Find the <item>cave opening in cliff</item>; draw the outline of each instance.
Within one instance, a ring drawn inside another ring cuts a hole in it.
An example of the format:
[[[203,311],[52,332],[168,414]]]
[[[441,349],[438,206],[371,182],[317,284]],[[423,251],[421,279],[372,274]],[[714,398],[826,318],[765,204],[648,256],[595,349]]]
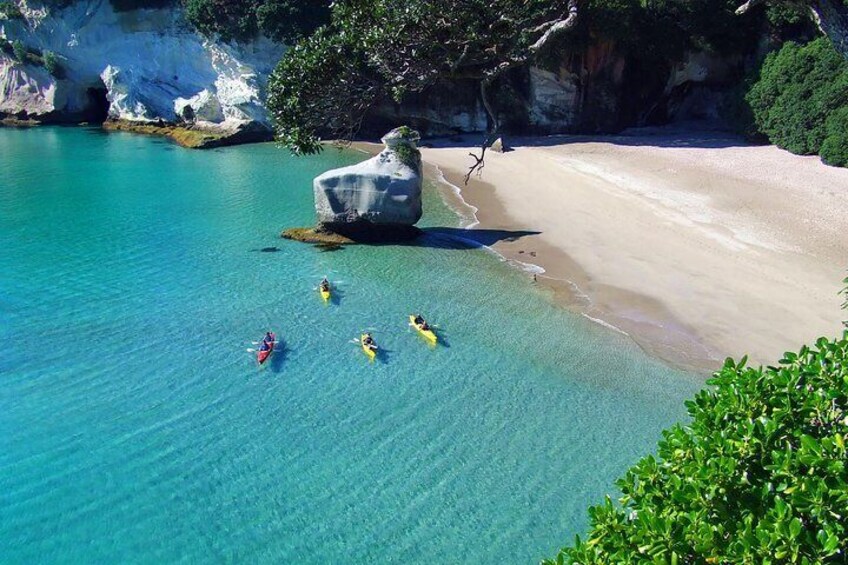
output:
[[[110,105],[107,95],[107,89],[105,87],[91,87],[87,89],[87,94],[88,100],[86,121],[93,123],[101,123],[105,122],[108,116]]]

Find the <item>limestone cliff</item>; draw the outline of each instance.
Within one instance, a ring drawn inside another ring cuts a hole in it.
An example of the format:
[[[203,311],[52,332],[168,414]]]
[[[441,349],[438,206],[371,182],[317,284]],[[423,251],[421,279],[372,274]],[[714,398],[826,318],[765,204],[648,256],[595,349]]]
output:
[[[79,0],[63,8],[51,7],[36,0],[19,3],[24,18],[0,20],[0,36],[7,41],[18,40],[32,53],[55,52],[61,71],[54,76],[31,61],[19,62],[9,53],[0,51],[0,114],[18,119],[45,122],[71,122],[103,118],[144,125],[176,124],[222,136],[251,131],[255,138],[268,138],[270,134],[269,120],[263,103],[266,80],[285,48],[263,39],[243,44],[228,44],[209,40],[195,32],[184,19],[181,10],[174,6],[158,9],[116,11],[108,0]]]

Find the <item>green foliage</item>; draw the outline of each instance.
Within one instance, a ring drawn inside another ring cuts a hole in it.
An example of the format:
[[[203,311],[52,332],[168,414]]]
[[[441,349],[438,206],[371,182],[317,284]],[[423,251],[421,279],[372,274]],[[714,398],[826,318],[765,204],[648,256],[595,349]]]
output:
[[[842,310],[848,310],[848,277],[842,280],[845,285],[840,292],[845,299],[845,301],[842,306]],[[844,321],[842,324],[848,328],[848,321]]]
[[[823,161],[830,165],[842,167],[848,167],[848,104],[833,112],[828,118],[826,122],[826,136],[821,148],[820,153]]]
[[[769,54],[760,71],[759,77],[746,96],[754,115],[757,126],[774,144],[799,154],[818,154],[829,134],[826,125],[828,118],[838,110],[848,105],[848,62],[834,48],[829,39],[821,38],[803,46],[791,42],[786,44],[777,52]],[[828,145],[828,153],[837,161],[846,144],[838,136],[838,132],[833,132],[834,138]]]
[[[819,339],[813,347],[803,347],[798,354],[788,352],[777,367],[751,368],[728,359],[721,371],[710,380],[711,389],[702,391],[687,405],[692,421],[688,427],[676,426],[664,432],[656,456],[645,457],[617,483],[623,493],[618,506],[609,499],[590,509],[591,530],[586,539],[577,538],[573,546],[563,549],[556,560],[544,563],[603,564],[670,563],[831,564],[844,563],[848,545],[848,374],[848,332],[840,340]]]
[[[12,42],[12,48],[15,59],[20,62],[26,62],[28,52],[22,41],[17,39]]]
[[[118,12],[123,12],[141,9],[158,9],[167,7],[175,4],[176,0],[109,0],[114,10]]]
[[[44,51],[42,55],[43,63],[44,67],[53,76],[58,78],[60,75],[62,70],[57,56],[53,52],[49,51]]]
[[[19,7],[16,3],[9,0],[0,1],[0,20],[7,19],[11,20],[14,19],[23,19],[24,17]]]
[[[420,151],[416,145],[420,138],[420,133],[405,125],[397,128],[394,131],[409,142],[408,144],[399,144],[395,146],[395,152],[402,163],[416,171],[420,171],[421,161],[421,156]]]
[[[283,42],[292,42],[311,33],[329,19],[329,0],[182,0],[187,18],[203,35],[218,35],[225,41],[236,40],[243,41],[255,38],[261,31],[273,39]]]
[[[350,35],[333,34],[322,28],[289,50],[277,66],[269,79],[267,105],[276,125],[278,142],[300,155],[321,152],[320,138],[328,135],[342,139],[350,139],[357,129],[362,115],[381,92],[382,82],[371,78],[371,71],[361,46],[352,41]],[[329,129],[331,117],[334,129]]]
[[[536,43],[547,28],[545,24],[565,17],[568,3],[564,0],[339,0],[333,4],[331,21],[318,38],[311,38],[285,54],[268,91],[269,106],[273,106],[279,140],[297,152],[317,149],[319,139],[327,136],[348,139],[370,106],[381,98],[401,101],[407,93],[419,92],[443,80],[467,79],[478,80],[489,86],[507,69],[531,63],[554,69],[565,59],[563,51],[581,51],[603,40],[634,59],[642,82],[661,83],[667,78],[664,72],[689,49],[704,48],[723,53],[753,48],[756,33],[751,33],[751,19],[736,17],[737,0],[582,0],[579,7],[580,16],[576,27],[537,48]],[[498,107],[508,107],[515,94],[495,92],[489,100],[494,120],[500,122]],[[364,95],[352,107],[350,91]],[[297,78],[287,79],[284,72],[293,72]],[[331,72],[342,71],[341,79]],[[354,61],[348,69],[346,58]]]
[[[267,36],[279,42],[291,44],[301,38],[309,35],[316,29],[329,21],[330,13],[329,2],[312,0],[265,0],[257,5],[256,14],[258,26]]]

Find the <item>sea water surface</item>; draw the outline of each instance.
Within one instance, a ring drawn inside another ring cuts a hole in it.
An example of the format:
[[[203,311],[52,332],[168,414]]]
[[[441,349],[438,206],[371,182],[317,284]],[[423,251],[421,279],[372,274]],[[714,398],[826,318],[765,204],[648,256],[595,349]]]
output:
[[[364,159],[360,153],[329,151],[318,157],[295,159],[271,144],[202,151],[184,150],[160,139],[79,128],[0,129],[0,562],[168,562],[239,561],[293,563],[532,563],[551,555],[588,527],[587,506],[617,492],[612,482],[642,455],[654,451],[661,429],[686,418],[682,402],[704,384],[702,380],[649,358],[628,339],[556,307],[527,278],[488,251],[456,244],[452,230],[460,223],[431,185],[426,188],[424,225],[434,229],[416,245],[361,246],[328,252],[277,237],[282,228],[313,223],[311,178],[323,170]],[[284,349],[261,371],[247,349],[270,328],[283,338]],[[407,327],[407,315],[420,310],[437,326],[444,343],[433,350]],[[385,353],[370,364],[354,341],[363,329],[370,329]],[[337,301],[325,306],[314,287],[324,274],[338,284]]]

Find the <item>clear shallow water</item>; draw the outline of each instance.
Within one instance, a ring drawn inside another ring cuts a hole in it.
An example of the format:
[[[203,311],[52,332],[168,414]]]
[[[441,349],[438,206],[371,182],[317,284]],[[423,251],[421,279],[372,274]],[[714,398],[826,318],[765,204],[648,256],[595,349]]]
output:
[[[270,144],[202,152],[182,150],[160,139],[79,129],[0,130],[0,532],[2,561],[117,562],[244,560],[264,562],[537,562],[587,528],[586,506],[615,491],[612,482],[643,454],[653,450],[661,429],[684,417],[683,402],[702,382],[649,358],[625,338],[556,308],[520,274],[484,250],[458,247],[443,233],[431,232],[420,246],[353,247],[331,253],[276,238],[282,227],[311,224],[311,178],[324,169],[361,160],[361,154],[332,152],[296,161]],[[286,350],[261,371],[245,349],[269,327],[283,336]],[[406,325],[406,316],[416,309],[438,324],[446,345],[431,351]],[[454,227],[458,221],[428,186],[425,226]],[[368,327],[388,353],[370,365],[353,340]],[[340,283],[339,302],[325,307],[313,287],[324,273]],[[251,251],[271,246],[281,249],[276,254]]]

